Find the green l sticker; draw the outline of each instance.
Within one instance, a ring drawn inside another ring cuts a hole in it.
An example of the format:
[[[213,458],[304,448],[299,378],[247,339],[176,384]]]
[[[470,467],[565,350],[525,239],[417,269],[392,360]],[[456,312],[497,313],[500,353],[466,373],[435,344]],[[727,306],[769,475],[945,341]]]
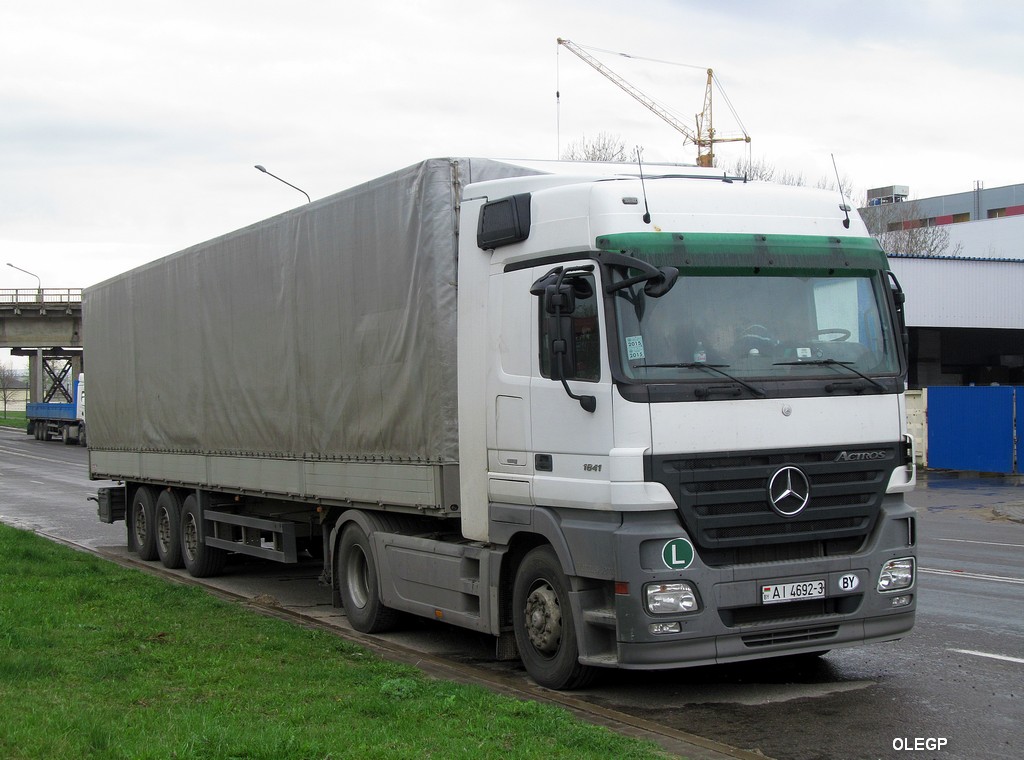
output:
[[[694,548],[691,542],[686,538],[677,538],[668,541],[664,546],[662,552],[663,560],[667,567],[672,570],[680,570],[685,569],[692,564],[695,554]]]

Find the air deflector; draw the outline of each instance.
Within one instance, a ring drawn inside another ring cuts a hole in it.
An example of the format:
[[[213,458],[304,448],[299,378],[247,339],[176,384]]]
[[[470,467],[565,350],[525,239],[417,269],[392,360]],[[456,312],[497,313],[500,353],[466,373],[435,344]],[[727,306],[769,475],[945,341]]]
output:
[[[531,194],[523,193],[485,203],[480,213],[477,238],[478,246],[485,250],[492,249],[526,240],[529,236],[531,223]]]

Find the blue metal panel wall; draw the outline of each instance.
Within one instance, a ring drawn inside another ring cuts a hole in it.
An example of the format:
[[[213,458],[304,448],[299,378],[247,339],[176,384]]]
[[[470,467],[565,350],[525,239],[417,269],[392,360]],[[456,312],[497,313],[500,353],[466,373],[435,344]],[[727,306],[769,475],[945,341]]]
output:
[[[1016,466],[1015,471],[1020,473],[1024,460],[1024,436],[1021,436],[1020,427],[1024,426],[1024,387],[1015,387],[1015,417],[1014,432],[1016,459]]]
[[[1014,429],[1015,396],[1024,396],[1017,388],[1004,386],[985,387],[937,387],[928,389],[928,466],[932,468],[1007,473],[1014,472],[1014,456],[1015,452]]]

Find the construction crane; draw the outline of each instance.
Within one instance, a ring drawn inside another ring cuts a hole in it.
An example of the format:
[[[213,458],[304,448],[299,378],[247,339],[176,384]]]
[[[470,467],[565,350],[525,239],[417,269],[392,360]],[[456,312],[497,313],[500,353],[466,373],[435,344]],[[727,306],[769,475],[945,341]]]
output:
[[[710,167],[714,165],[714,145],[723,142],[750,142],[751,137],[744,132],[743,136],[731,137],[718,137],[713,126],[712,115],[712,85],[714,81],[713,69],[707,68],[707,83],[702,111],[695,115],[696,131],[693,130],[648,96],[592,56],[578,45],[567,39],[558,38],[557,42],[608,79],[633,98],[684,136],[686,142],[694,144],[697,148],[697,166]]]

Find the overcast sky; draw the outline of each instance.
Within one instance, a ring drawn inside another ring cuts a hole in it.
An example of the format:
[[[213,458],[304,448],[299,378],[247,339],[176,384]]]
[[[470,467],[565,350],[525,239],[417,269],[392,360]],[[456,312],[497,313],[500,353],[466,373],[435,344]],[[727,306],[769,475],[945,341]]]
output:
[[[673,130],[555,43],[560,35],[583,45],[683,64],[678,66],[598,54],[605,64],[688,120],[701,108],[706,67],[712,67],[752,139],[752,155],[813,181],[832,174],[831,153],[859,201],[869,187],[906,183],[915,198],[971,190],[978,179],[988,187],[1024,182],[1024,3],[1014,0],[903,2],[617,0],[519,0],[227,1],[50,0],[3,3],[0,7],[0,258],[39,275],[44,287],[83,287],[163,255],[299,205],[304,196],[252,168],[259,163],[318,198],[434,155],[473,155],[509,158],[554,158],[570,141],[605,131],[643,148],[646,161],[694,161],[696,152]],[[35,288],[35,279],[0,264],[0,288]],[[738,132],[739,127],[720,98],[714,111],[718,133]],[[719,146],[718,155],[730,166],[743,148]]]

